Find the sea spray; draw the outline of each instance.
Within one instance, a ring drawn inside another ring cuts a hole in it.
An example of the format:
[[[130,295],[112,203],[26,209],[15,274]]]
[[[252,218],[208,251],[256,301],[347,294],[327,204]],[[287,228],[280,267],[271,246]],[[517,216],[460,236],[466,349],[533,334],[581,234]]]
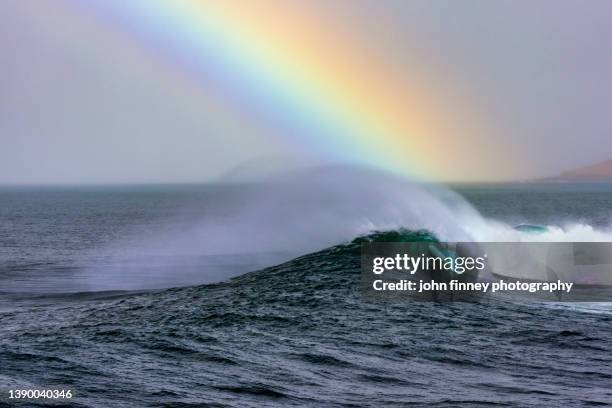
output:
[[[248,183],[224,183],[198,187],[197,193],[177,205],[174,214],[160,219],[156,228],[129,233],[106,247],[96,249],[96,257],[105,261],[82,269],[91,290],[110,289],[134,289],[183,285],[220,281],[256,269],[269,266],[377,231],[412,230],[427,230],[443,241],[486,241],[490,242],[607,240],[612,242],[612,234],[579,224],[558,227],[550,226],[549,232],[533,236],[514,230],[513,225],[484,217],[460,195],[442,186],[416,182],[388,173],[358,166],[327,166],[306,168],[282,173],[270,174]]]
[[[126,288],[126,274],[134,273],[145,277],[134,282],[134,289],[153,283],[159,287],[174,285],[178,282],[204,283],[222,280],[249,271],[248,261],[236,266],[236,259],[256,259],[253,269],[272,265],[376,231],[411,230],[428,230],[441,239],[469,241],[475,239],[468,229],[485,222],[471,206],[459,195],[441,187],[414,182],[398,176],[368,168],[352,166],[327,166],[271,175],[246,185],[239,183],[209,186],[209,190],[203,190],[201,201],[191,202],[178,208],[175,216],[161,222],[157,231],[149,231],[145,234],[134,234],[100,251],[102,257],[112,253],[115,258],[125,255],[131,259],[129,269],[112,265],[96,266],[85,270],[93,287]],[[224,271],[219,266],[225,262],[229,267]],[[215,265],[210,265],[210,257],[215,257]]]

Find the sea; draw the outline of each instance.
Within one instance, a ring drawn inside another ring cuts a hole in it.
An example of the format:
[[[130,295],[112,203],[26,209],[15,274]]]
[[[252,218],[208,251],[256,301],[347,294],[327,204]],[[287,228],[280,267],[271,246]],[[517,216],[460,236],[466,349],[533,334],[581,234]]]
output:
[[[12,186],[0,187],[0,407],[392,407],[396,406],[469,407],[583,407],[612,405],[612,304],[585,304],[499,298],[480,302],[366,302],[360,295],[360,243],[426,233],[438,239],[521,239],[514,227],[521,224],[546,225],[550,230],[541,240],[605,241],[612,237],[612,183],[528,183],[435,185],[412,182],[372,171],[323,169],[257,181],[174,185]],[[10,390],[71,390],[71,398],[10,399]]]

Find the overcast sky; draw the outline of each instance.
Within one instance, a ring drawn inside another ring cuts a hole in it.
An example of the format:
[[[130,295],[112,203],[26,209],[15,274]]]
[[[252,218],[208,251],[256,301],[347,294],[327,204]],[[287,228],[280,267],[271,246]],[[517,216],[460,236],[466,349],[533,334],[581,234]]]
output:
[[[70,1],[38,2],[30,0],[3,0],[0,4],[0,183],[191,182],[213,180],[245,162],[270,157],[289,157],[299,151],[317,154],[315,149],[284,142],[282,138],[269,136],[254,118],[239,112],[233,121],[232,106],[216,106],[214,84],[202,83],[206,98],[195,94],[175,80],[171,58],[164,69],[149,61],[145,45],[139,55],[137,38],[127,50],[113,44],[125,44],[100,35],[107,21],[99,21],[101,32],[89,28],[85,17],[96,20],[95,12],[70,11],[79,8]],[[446,110],[470,100],[470,108],[487,121],[487,134],[481,136],[492,144],[487,149],[508,150],[515,165],[498,174],[502,179],[552,175],[564,170],[612,158],[612,1],[460,1],[375,1],[316,3],[316,10],[354,29],[353,35],[363,39],[363,47],[379,47],[378,52],[397,68],[418,59],[424,67],[435,67],[441,75],[438,82],[447,92]],[[140,69],[123,69],[122,60],[136,67],[142,57]],[[467,162],[466,158],[457,158],[457,174]],[[477,171],[496,173],[487,165]],[[106,36],[110,37],[115,28],[109,27]]]

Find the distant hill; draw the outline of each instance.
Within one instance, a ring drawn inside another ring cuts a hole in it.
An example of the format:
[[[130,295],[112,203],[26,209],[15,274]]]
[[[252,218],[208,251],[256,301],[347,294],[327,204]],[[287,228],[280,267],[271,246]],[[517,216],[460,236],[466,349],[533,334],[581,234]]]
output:
[[[561,173],[559,176],[543,179],[547,181],[612,181],[612,159],[589,166],[582,167]]]

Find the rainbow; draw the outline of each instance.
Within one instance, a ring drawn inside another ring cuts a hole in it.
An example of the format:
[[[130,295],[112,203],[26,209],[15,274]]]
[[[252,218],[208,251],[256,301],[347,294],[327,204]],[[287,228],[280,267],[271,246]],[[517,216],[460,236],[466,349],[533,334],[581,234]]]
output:
[[[68,0],[63,11],[52,11],[70,23],[76,32],[88,31],[90,42],[80,45],[96,55],[96,47],[112,48],[116,61],[99,61],[105,64],[114,64],[139,75],[162,70],[174,79],[166,85],[194,98],[191,109],[213,112],[211,116],[230,125],[256,123],[262,134],[273,135],[273,143],[285,143],[294,148],[344,160],[369,164],[403,174],[431,177],[453,174],[454,170],[446,165],[454,154],[468,154],[461,130],[449,128],[444,124],[449,112],[437,108],[433,100],[435,78],[414,75],[404,66],[395,66],[380,58],[377,49],[336,24],[325,12],[320,12],[309,2],[251,1],[143,0],[117,1],[96,0],[81,2]]]

